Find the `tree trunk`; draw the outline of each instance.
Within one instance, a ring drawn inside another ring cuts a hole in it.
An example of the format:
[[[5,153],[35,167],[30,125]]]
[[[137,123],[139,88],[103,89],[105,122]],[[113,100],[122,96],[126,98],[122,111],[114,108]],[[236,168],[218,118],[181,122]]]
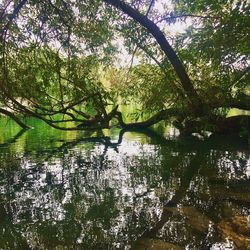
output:
[[[166,39],[163,33],[156,24],[138,11],[134,9],[125,3],[119,0],[102,0],[120,10],[126,14],[146,28],[149,32],[156,40],[165,54],[168,58],[181,82],[183,88],[191,105],[191,106],[195,113],[202,114],[203,106],[199,96],[195,90],[187,73],[182,63],[173,49]]]

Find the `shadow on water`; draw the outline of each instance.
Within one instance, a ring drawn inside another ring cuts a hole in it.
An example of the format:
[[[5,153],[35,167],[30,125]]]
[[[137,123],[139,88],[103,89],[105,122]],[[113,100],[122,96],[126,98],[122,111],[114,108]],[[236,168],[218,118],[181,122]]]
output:
[[[213,137],[201,140],[194,137],[184,138],[167,138],[150,129],[132,131],[122,130],[112,130],[109,135],[104,131],[100,131],[96,134],[72,135],[59,134],[55,136],[52,132],[43,130],[44,135],[38,135],[35,130],[15,134],[0,145],[0,249],[131,249],[221,249],[246,249],[249,245],[250,185],[249,181],[250,173],[249,145],[243,139],[231,137]]]
[[[0,143],[0,148],[2,147],[6,147],[13,143],[17,142],[17,140],[28,130],[22,129],[21,130],[14,135],[14,136],[3,143]]]

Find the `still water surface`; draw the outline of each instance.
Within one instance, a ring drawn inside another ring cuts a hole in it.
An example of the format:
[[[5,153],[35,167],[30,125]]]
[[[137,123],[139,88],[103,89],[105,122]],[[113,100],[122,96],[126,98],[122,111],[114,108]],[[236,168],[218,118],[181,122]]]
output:
[[[170,136],[168,131],[147,130],[132,132],[117,129],[95,132],[67,132],[54,130],[39,122],[31,120],[28,122],[35,128],[24,133],[13,123],[2,118],[0,124],[0,249],[134,249],[250,249],[250,148],[246,141],[232,137],[216,137],[202,140],[195,138],[178,139]]]

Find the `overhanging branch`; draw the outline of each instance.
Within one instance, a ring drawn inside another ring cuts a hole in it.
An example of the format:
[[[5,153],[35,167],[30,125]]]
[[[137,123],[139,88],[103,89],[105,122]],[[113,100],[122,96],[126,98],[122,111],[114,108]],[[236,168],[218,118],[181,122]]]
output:
[[[16,116],[11,112],[5,109],[1,108],[0,109],[0,113],[1,113],[9,117],[13,120],[20,126],[24,129],[28,129],[31,127],[29,126],[23,122]]]
[[[183,88],[194,112],[198,113],[202,113],[203,105],[200,98],[195,90],[187,73],[182,63],[173,49],[166,39],[163,33],[156,24],[138,11],[130,6],[124,2],[119,0],[102,0],[105,2],[113,6],[129,16],[148,30],[149,32],[156,40],[165,54],[168,58],[181,82]]]

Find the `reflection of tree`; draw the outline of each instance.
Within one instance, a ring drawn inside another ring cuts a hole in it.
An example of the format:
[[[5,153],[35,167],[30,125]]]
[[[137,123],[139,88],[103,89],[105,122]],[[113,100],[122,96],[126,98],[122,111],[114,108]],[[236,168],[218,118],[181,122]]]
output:
[[[204,159],[202,156],[201,152],[197,152],[194,156],[190,156],[190,158],[186,163],[186,167],[184,162],[180,162],[182,166],[185,166],[183,173],[180,175],[179,180],[179,186],[176,190],[175,193],[170,200],[163,200],[163,212],[162,212],[160,220],[155,224],[155,226],[148,231],[145,231],[142,237],[150,237],[155,238],[159,230],[163,228],[165,224],[166,224],[173,214],[173,211],[172,211],[166,208],[171,207],[176,207],[178,203],[180,203],[185,196],[188,189],[193,178],[197,174],[199,170],[202,166],[203,161],[204,163]]]
[[[20,231],[20,227],[15,227],[17,226],[11,223],[10,223],[12,215],[11,213],[7,213],[8,209],[7,207],[8,205],[1,202],[0,205],[0,242],[1,250],[4,245],[5,249],[29,249],[29,247],[25,238]]]
[[[23,129],[21,129],[16,135],[9,139],[5,142],[0,144],[0,148],[2,147],[6,147],[10,145],[11,143],[15,143],[27,130]]]
[[[82,138],[69,142],[64,142],[61,146],[49,151],[40,152],[39,158],[34,158],[31,154],[25,153],[20,161],[16,161],[17,167],[13,170],[0,170],[1,181],[0,186],[2,194],[0,204],[7,203],[9,205],[1,207],[3,217],[12,221],[0,222],[3,228],[10,228],[5,243],[13,241],[12,249],[22,241],[20,237],[24,237],[29,240],[25,243],[33,247],[40,246],[53,249],[57,246],[71,246],[77,249],[104,249],[128,246],[140,236],[157,237],[159,232],[166,224],[174,222],[176,218],[176,206],[196,206],[198,211],[209,213],[217,198],[194,190],[211,188],[211,182],[216,174],[221,173],[216,180],[225,178],[228,184],[231,180],[227,176],[221,160],[225,157],[236,163],[241,159],[237,154],[240,145],[220,145],[211,138],[204,141],[189,139],[170,140],[160,136],[151,130],[140,130],[135,132],[144,134],[149,138],[150,144],[140,144],[139,151],[129,155],[123,154],[123,148],[126,143],[125,134],[127,130],[121,130],[115,142],[100,132],[97,137]],[[19,158],[10,154],[1,156],[3,161]],[[81,147],[87,143],[91,143],[91,150],[87,150]],[[18,233],[22,236],[11,241],[11,236]],[[175,239],[172,241],[184,245],[188,242]],[[247,150],[241,145],[245,160],[247,157]],[[206,231],[199,236],[201,241],[206,237]],[[209,173],[203,173],[207,166],[211,168]],[[184,226],[185,219],[184,214],[180,220]],[[244,170],[235,174],[242,177]],[[130,147],[136,147],[132,143]]]
[[[36,161],[28,155],[24,156],[18,170],[9,174],[13,174],[8,184],[12,188],[5,191],[4,196],[9,196],[10,206],[6,208],[9,213],[13,214],[12,223],[20,226],[22,233],[26,238],[31,240],[30,245],[51,247],[45,242],[48,236],[57,244],[75,245],[78,238],[84,237],[82,245],[97,246],[104,247],[120,241],[124,231],[126,236],[120,244],[128,244],[132,239],[128,232],[134,231],[133,237],[138,234],[137,225],[142,230],[152,219],[146,210],[154,211],[154,207],[159,201],[156,197],[150,198],[151,202],[144,208],[148,201],[147,194],[140,196],[138,190],[147,189],[148,183],[137,180],[128,172],[126,165],[133,164],[133,159],[121,158],[122,165],[117,164],[115,160],[108,159],[110,153],[107,148],[118,146],[121,142],[114,143],[109,139],[104,137],[80,139],[78,142],[66,143],[52,152],[46,152],[44,160],[41,164],[41,157]],[[71,151],[79,143],[95,141],[96,145],[93,152],[79,150]],[[55,238],[57,234],[62,234],[65,230],[69,231],[69,240],[63,233],[61,241]],[[122,179],[118,179],[120,172],[123,172]],[[146,220],[142,214],[148,215]],[[50,223],[56,222],[56,227]],[[27,223],[19,224],[23,220]],[[18,226],[13,226],[14,231]],[[135,220],[131,222],[132,216]],[[137,193],[132,192],[137,189]],[[18,206],[18,210],[13,209]]]
[[[223,202],[232,202],[237,205],[246,207],[250,206],[248,202],[236,200],[230,196],[236,193],[222,193],[220,197],[217,196],[213,197],[209,194],[208,200],[204,200],[204,195],[194,193],[194,180],[198,178],[198,182],[195,188],[204,186],[213,189],[210,185],[210,177],[208,174],[208,178],[209,183],[206,183],[207,176],[200,176],[203,168],[207,167],[218,168],[217,177],[212,176],[212,180],[216,179],[221,184],[220,187],[226,189],[238,185],[238,190],[242,190],[242,185],[247,181],[234,179],[232,178],[247,178],[246,160],[249,155],[247,144],[244,140],[242,141],[237,138],[227,137],[212,137],[202,141],[198,140],[193,141],[195,145],[191,145],[184,140],[191,140],[187,138],[177,141],[167,140],[160,135],[154,137],[155,143],[159,143],[162,145],[170,145],[169,150],[172,146],[172,151],[180,153],[178,159],[178,165],[182,168],[182,172],[178,172],[179,182],[179,186],[170,200],[164,197],[160,200],[164,203],[160,220],[151,228],[144,231],[138,242],[145,241],[149,238],[156,239],[159,235],[164,235],[164,232],[171,235],[171,237],[165,235],[167,240],[183,246],[187,245],[195,247],[208,247],[213,245],[210,241],[212,230],[215,236],[218,233],[215,228],[209,230],[209,225],[215,224],[218,219],[222,215],[214,214],[213,210],[211,218],[211,208],[222,209],[217,205]],[[185,217],[189,219],[190,214],[189,210],[192,211],[191,217],[203,217],[200,221],[196,219],[197,225],[192,225],[192,221],[189,221],[191,227],[186,224]],[[175,234],[171,233],[171,222],[174,222],[177,218],[178,224],[175,229]],[[199,246],[193,242],[193,234],[198,236],[201,245]],[[231,173],[227,170],[223,169],[224,166],[229,164],[234,168]],[[184,213],[178,207],[184,206]],[[199,225],[199,223],[204,223],[204,220],[206,224],[204,230],[204,225]],[[238,155],[240,147],[241,151],[241,156]],[[237,163],[242,167],[236,168]],[[205,185],[201,184],[205,179]],[[230,174],[230,176],[226,176],[225,174]],[[234,142],[238,143],[237,147]],[[249,188],[246,192],[250,192]]]

